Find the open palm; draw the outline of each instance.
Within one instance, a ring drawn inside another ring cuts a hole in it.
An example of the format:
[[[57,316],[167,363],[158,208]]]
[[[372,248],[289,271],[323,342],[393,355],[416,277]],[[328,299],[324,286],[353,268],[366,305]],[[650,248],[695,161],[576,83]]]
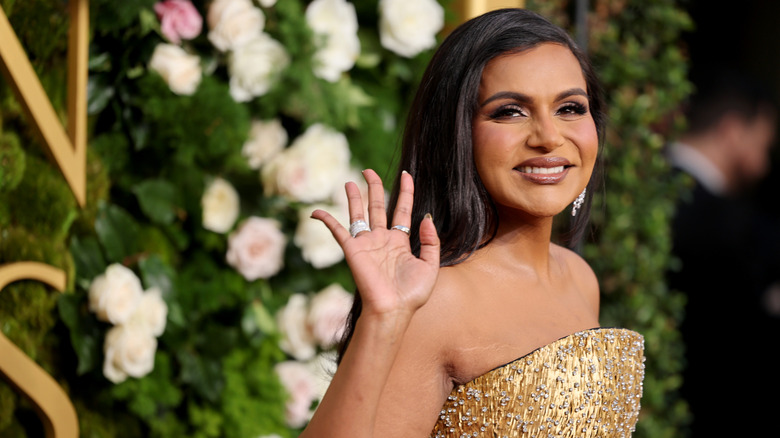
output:
[[[371,231],[360,232],[354,237],[331,215],[321,210],[315,211],[311,216],[324,222],[342,248],[363,302],[363,313],[388,314],[398,312],[413,312],[425,303],[430,295],[437,278],[439,266],[439,240],[431,218],[427,216],[421,223],[419,232],[421,244],[420,256],[416,257],[411,251],[408,234],[401,230],[387,227],[383,185],[378,175],[373,170],[365,170],[364,176],[368,185],[369,199],[368,212]],[[400,192],[394,212],[393,225],[409,228],[411,224],[411,213],[413,201],[413,181],[409,173],[403,173],[401,177]],[[364,220],[362,199],[355,183],[347,183],[346,188],[349,204],[350,222]]]

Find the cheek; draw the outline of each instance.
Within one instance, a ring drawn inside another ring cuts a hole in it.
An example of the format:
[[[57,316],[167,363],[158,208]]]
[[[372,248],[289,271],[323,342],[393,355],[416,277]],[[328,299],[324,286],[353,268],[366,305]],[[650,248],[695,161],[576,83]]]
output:
[[[572,127],[571,138],[580,151],[580,155],[583,161],[583,164],[592,168],[595,162],[598,152],[598,137],[595,125],[591,119],[588,123],[583,123]]]
[[[472,136],[474,160],[478,168],[485,165],[503,164],[510,160],[516,145],[518,137],[517,132],[512,130],[510,126],[492,126],[490,127],[475,127]]]

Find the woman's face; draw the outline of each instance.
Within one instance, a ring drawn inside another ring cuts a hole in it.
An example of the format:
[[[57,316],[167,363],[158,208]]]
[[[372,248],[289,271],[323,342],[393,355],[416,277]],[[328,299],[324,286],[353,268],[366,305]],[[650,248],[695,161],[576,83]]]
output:
[[[503,55],[490,61],[484,69],[479,90],[478,108],[473,121],[473,146],[476,168],[484,185],[498,208],[500,215],[510,211],[518,211],[536,217],[548,217],[559,213],[581,193],[589,181],[597,155],[598,139],[594,121],[590,113],[586,82],[578,61],[569,49],[561,45],[546,43],[516,54]]]

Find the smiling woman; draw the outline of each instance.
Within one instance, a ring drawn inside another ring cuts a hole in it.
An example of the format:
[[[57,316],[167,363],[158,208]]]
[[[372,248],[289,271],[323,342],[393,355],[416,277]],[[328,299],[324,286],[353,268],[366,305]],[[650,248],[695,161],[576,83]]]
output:
[[[344,251],[358,289],[333,382],[303,436],[420,437],[502,436],[625,437],[633,431],[638,415],[644,373],[642,336],[629,330],[599,328],[599,285],[592,270],[577,253],[551,242],[553,218],[573,202],[582,209],[573,226],[581,228],[588,216],[587,186],[592,186],[604,121],[600,87],[588,61],[565,32],[535,13],[507,8],[480,16],[459,27],[444,41],[426,70],[408,118],[399,170],[387,213],[382,182],[373,170],[362,173],[370,189],[367,218],[355,183],[346,185],[351,223],[362,225],[346,229],[324,211],[314,211],[313,217],[324,222]]]
[[[483,72],[479,93],[480,108],[473,121],[474,161],[483,184],[498,208],[518,209],[534,216],[550,216],[558,213],[585,189],[591,176],[598,150],[598,139],[593,118],[590,113],[585,80],[577,60],[569,49],[561,45],[547,43],[522,52],[498,57],[489,62]]]

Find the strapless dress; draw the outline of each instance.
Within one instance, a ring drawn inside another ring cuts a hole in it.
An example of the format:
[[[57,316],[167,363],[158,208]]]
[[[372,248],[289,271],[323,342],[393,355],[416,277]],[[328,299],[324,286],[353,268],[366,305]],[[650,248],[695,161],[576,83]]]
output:
[[[532,438],[564,437],[571,438],[628,438],[633,433],[638,417],[643,387],[644,369],[644,338],[631,330],[612,328],[596,328],[572,334],[551,343],[505,365],[496,368],[465,384],[456,386],[447,399],[430,437],[437,438],[517,437]]]

